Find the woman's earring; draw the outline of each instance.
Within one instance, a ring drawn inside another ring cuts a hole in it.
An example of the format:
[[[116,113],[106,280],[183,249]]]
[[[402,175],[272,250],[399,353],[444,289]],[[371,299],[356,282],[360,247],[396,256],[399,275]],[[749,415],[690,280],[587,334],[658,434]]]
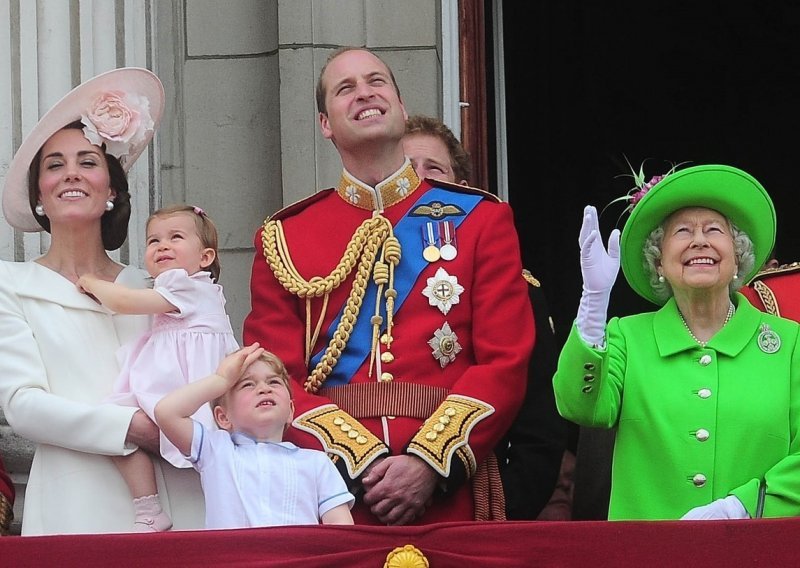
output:
[[[665,279],[663,275],[659,275],[658,278],[658,282],[662,283],[665,282]]]
[[[114,208],[114,204],[113,200],[110,200],[110,199],[106,201],[105,208],[106,211],[112,211]]]
[[[41,217],[45,216],[45,214],[43,206],[40,202],[35,206],[34,210],[36,214],[37,215]]]
[[[737,273],[735,273],[733,277],[734,282],[735,281],[739,279],[739,274]]]

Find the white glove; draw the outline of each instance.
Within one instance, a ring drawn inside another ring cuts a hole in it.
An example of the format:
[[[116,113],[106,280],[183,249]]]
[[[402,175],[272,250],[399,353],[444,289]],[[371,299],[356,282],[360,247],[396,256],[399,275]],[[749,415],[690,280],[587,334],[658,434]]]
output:
[[[696,507],[690,510],[682,516],[680,520],[708,520],[731,519],[749,519],[750,517],[740,500],[735,496],[731,495],[724,498],[718,499],[707,505]]]
[[[608,243],[608,251],[604,248],[600,235],[597,211],[592,205],[584,208],[584,215],[579,238],[581,270],[583,279],[583,289],[576,322],[579,334],[588,343],[598,345],[603,343],[607,316],[607,311],[611,290],[619,272],[620,262],[619,244],[620,230],[614,229],[611,233]]]

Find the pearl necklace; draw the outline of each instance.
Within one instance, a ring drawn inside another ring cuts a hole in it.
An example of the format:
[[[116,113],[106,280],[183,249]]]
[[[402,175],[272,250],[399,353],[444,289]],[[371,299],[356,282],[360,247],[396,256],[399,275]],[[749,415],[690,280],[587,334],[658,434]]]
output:
[[[679,309],[679,314],[683,323],[685,328],[693,340],[698,343],[701,347],[705,347],[708,341],[700,341],[694,334],[688,325],[683,315]],[[731,302],[726,316],[722,326],[723,327],[727,324],[735,312],[735,307],[732,302]]]

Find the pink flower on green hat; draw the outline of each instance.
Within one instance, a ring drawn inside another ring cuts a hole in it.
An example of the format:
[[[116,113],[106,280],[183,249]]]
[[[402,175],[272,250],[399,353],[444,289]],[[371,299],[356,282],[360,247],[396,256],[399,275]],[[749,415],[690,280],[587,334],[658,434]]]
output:
[[[629,174],[619,174],[622,176],[629,177],[634,180],[634,185],[625,195],[615,198],[604,207],[602,213],[611,205],[618,202],[626,202],[627,205],[621,214],[630,212],[647,194],[654,187],[666,177],[672,174],[682,165],[686,163],[672,164],[668,171],[663,174],[652,176],[649,181],[645,182],[644,165],[644,161],[640,166],[638,172],[628,163],[631,173]]]
[[[629,200],[632,206],[637,204],[650,190],[654,186],[663,179],[664,179],[665,175],[656,175],[651,178],[649,182],[643,183],[638,189],[638,190],[631,194]]]

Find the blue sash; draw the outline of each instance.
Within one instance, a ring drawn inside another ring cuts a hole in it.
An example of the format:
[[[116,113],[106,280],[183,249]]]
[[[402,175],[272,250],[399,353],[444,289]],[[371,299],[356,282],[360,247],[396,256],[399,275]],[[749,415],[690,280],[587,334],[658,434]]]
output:
[[[481,195],[457,192],[434,187],[430,191],[424,192],[394,228],[394,234],[401,244],[402,250],[401,259],[394,273],[394,285],[397,292],[394,313],[398,313],[424,268],[429,264],[422,256],[423,247],[422,230],[427,222],[434,221],[431,217],[411,214],[420,206],[437,201],[449,205],[456,205],[464,212],[450,219],[456,228],[461,224],[483,198]],[[370,279],[359,313],[346,347],[325,383],[326,387],[346,385],[370,354],[372,339],[372,325],[370,321],[376,301],[377,285]],[[344,305],[339,314],[328,329],[325,344],[325,348],[339,324],[344,310]],[[309,370],[314,368],[321,359],[325,349],[323,348],[312,357]],[[382,300],[380,307],[380,314],[386,322],[385,304]],[[446,215],[436,220],[443,220],[450,215]]]

